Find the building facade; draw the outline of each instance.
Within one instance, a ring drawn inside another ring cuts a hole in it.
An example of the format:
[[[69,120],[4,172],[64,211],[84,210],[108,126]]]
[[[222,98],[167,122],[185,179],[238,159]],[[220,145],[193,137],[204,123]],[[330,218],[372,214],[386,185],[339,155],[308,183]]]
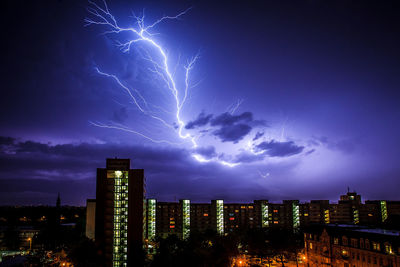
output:
[[[304,233],[306,261],[307,266],[328,266],[349,267],[358,266],[356,267],[379,266],[396,267],[400,266],[400,231],[390,231],[379,229],[374,229],[352,225],[328,225],[321,227],[313,227],[305,230]]]
[[[165,237],[169,235],[174,234],[181,238],[187,238],[190,232],[203,232],[209,229],[224,234],[240,229],[263,228],[280,228],[296,230],[315,224],[345,224],[378,226],[383,224],[392,216],[400,216],[400,206],[398,201],[371,201],[361,202],[361,196],[353,192],[349,192],[345,195],[342,195],[337,203],[331,203],[327,200],[313,200],[301,204],[298,200],[285,200],[281,203],[271,203],[266,200],[256,200],[252,203],[225,203],[221,200],[213,200],[209,203],[192,203],[188,200],[182,200],[178,202],[158,202],[154,199],[147,199],[146,236],[149,241],[157,236]]]
[[[144,219],[144,171],[141,169],[130,169],[130,159],[107,159],[106,168],[101,168],[97,169],[96,193],[95,228],[95,240],[100,249],[100,253],[104,259],[104,266],[135,266],[135,259],[143,247]]]

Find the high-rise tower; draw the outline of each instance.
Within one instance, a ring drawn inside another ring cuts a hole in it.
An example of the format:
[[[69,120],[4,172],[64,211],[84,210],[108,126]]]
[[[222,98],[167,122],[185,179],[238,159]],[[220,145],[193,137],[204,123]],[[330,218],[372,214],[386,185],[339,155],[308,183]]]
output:
[[[141,260],[135,257],[140,257],[143,243],[143,222],[144,178],[144,173],[143,169],[130,169],[130,159],[116,159],[107,159],[106,168],[101,168],[97,169],[96,199],[96,211],[95,240],[99,247],[104,258],[104,266],[133,266]]]

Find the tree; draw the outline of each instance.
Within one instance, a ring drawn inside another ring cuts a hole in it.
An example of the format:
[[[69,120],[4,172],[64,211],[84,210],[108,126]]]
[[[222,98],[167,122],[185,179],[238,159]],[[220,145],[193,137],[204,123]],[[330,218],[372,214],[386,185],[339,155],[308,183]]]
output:
[[[76,267],[85,266],[89,267],[93,266],[93,267],[102,265],[101,264],[101,257],[99,257],[97,253],[98,249],[96,248],[95,243],[91,240],[87,238],[83,238],[76,246],[74,246],[68,254],[68,257]]]

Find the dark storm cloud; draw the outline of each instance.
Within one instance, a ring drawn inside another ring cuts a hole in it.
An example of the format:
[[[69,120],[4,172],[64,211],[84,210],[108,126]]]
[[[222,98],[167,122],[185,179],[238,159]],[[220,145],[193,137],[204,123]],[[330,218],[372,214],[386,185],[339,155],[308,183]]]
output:
[[[185,127],[187,129],[193,129],[207,125],[210,125],[213,129],[211,131],[212,135],[216,136],[223,142],[231,142],[236,143],[243,139],[246,135],[250,133],[254,126],[267,126],[267,123],[263,120],[254,120],[252,112],[243,112],[242,114],[236,115],[226,112],[216,116],[212,114],[207,115],[202,111],[194,121],[190,121]],[[263,133],[259,132],[256,135],[257,139],[262,137]],[[206,130],[207,133],[211,130]],[[204,131],[201,132],[205,133]]]
[[[187,151],[180,149],[169,149],[158,147],[131,146],[127,146],[116,144],[92,144],[88,143],[70,144],[51,145],[33,141],[16,141],[13,138],[14,142],[6,147],[0,145],[0,155],[6,157],[10,156],[6,152],[11,150],[15,153],[11,156],[22,158],[27,157],[37,158],[35,155],[40,154],[43,156],[54,156],[85,159],[93,157],[115,157],[113,156],[122,157],[135,156],[136,154],[140,155],[140,159],[143,161],[154,159],[160,164],[177,160],[178,162],[184,159],[187,155]],[[5,162],[1,161],[0,164]],[[5,167],[5,163],[2,167]]]
[[[231,142],[236,143],[238,142],[246,136],[252,129],[253,128],[246,124],[233,124],[235,125],[230,125],[221,127],[220,129],[213,132],[213,135],[217,136],[223,142]]]
[[[85,199],[95,186],[95,180],[93,179],[74,180],[68,179],[51,180],[40,178],[13,177],[11,178],[0,179],[0,194],[2,195],[1,199],[3,204],[10,204],[6,202],[11,200],[24,202],[29,195],[32,199],[30,204],[55,204],[56,197],[58,192],[62,192],[61,195],[62,204],[65,204],[64,200],[68,200],[73,199],[78,200],[82,203],[84,203]]]
[[[171,201],[174,194],[179,194],[183,197],[195,199],[207,199],[213,196],[218,197],[218,192],[225,190],[226,186],[224,177],[226,169],[215,163],[209,163],[206,168],[192,158],[190,151],[182,149],[138,145],[104,144],[92,144],[88,143],[53,145],[32,141],[22,141],[14,138],[0,137],[1,144],[8,144],[0,146],[0,203],[53,203],[53,199],[59,191],[66,202],[82,205],[86,197],[93,198],[95,194],[95,186],[96,168],[105,167],[105,158],[131,158],[131,168],[145,168],[147,188],[150,196]],[[214,147],[205,147],[197,149],[197,153],[207,158],[217,157]],[[74,186],[78,189],[73,191]]]
[[[213,116],[212,114],[207,115],[203,112],[201,112],[197,118],[193,121],[188,122],[185,127],[187,129],[192,129],[203,126],[207,125],[210,121]]]
[[[265,142],[267,141],[261,143],[256,146],[259,150],[265,150],[265,152],[264,153],[272,157],[286,157],[294,155],[301,153],[304,149],[304,146],[300,146],[296,145],[293,141],[282,142],[274,141],[276,140],[272,140],[268,142]]]
[[[245,112],[239,115],[233,115],[227,112],[226,112],[212,119],[210,124],[213,126],[229,126],[239,122],[252,122],[253,120],[253,116],[251,112]]]
[[[10,145],[14,143],[15,142],[15,138],[10,137],[6,137],[0,136],[0,146],[5,145]]]
[[[255,141],[262,137],[263,135],[264,137],[264,132],[257,132],[254,138],[253,137],[253,141]]]

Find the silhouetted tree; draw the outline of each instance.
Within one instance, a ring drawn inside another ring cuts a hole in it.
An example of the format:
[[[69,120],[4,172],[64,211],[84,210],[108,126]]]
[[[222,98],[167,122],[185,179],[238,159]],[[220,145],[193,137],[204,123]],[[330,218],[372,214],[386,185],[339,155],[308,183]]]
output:
[[[214,231],[207,231],[204,233],[192,233],[190,237],[186,240],[181,240],[174,235],[159,239],[158,241],[159,245],[157,252],[151,265],[152,267],[163,266],[189,266],[198,267],[213,266],[220,267],[230,266],[231,259],[238,254],[237,245],[237,239],[232,236],[220,236]]]
[[[68,254],[68,257],[74,265],[74,266],[78,267],[85,266],[89,267],[94,266],[100,266],[101,264],[101,259],[97,254],[97,249],[94,242],[91,240],[87,238],[83,238],[78,244],[73,247],[72,248]]]

